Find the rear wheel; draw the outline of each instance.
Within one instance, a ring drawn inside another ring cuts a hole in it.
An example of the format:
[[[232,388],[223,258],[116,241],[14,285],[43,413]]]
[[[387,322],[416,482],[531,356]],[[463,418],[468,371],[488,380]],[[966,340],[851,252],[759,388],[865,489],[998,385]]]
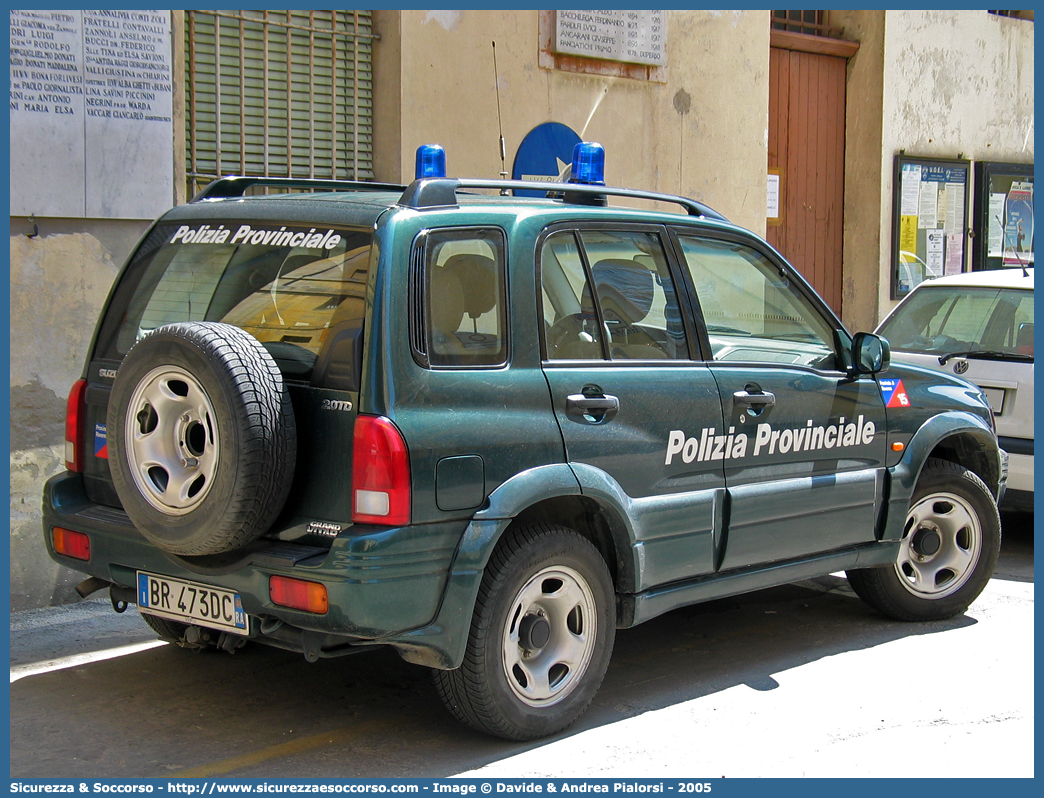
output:
[[[444,703],[459,720],[483,732],[513,740],[529,740],[551,734],[571,724],[588,707],[606,672],[615,635],[615,600],[610,576],[602,556],[588,540],[568,529],[547,525],[526,526],[503,540],[492,555],[480,589],[463,664],[454,671],[435,671],[435,684]]]
[[[982,591],[992,574],[999,554],[1001,535],[999,515],[991,493],[979,477],[964,467],[949,461],[930,459],[922,472],[911,502],[896,563],[880,568],[852,570],[847,575],[854,590],[863,600],[882,613],[901,620],[919,621],[943,619],[963,612]]]

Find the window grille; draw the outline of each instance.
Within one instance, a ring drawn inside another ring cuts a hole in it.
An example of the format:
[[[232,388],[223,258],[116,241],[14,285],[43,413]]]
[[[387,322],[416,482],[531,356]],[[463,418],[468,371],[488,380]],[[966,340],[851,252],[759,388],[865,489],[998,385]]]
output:
[[[190,197],[214,178],[231,174],[282,177],[368,180],[373,177],[372,102],[372,15],[370,11],[221,11],[197,10],[186,12],[186,162]]]
[[[821,10],[773,10],[771,25],[773,29],[803,34],[839,38],[844,33],[842,29],[825,25],[825,12]]]

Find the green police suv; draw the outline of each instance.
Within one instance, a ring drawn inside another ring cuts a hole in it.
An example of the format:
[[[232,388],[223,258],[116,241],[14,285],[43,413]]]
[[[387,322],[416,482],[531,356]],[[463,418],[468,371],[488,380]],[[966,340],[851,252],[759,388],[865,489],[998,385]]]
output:
[[[871,334],[851,335],[795,270],[762,240],[692,199],[603,186],[600,146],[580,143],[569,184],[446,179],[436,149],[419,152],[420,177],[409,186],[236,177],[219,180],[150,227],[114,284],[67,408],[67,470],[47,482],[44,498],[45,543],[55,561],[89,575],[78,592],[108,591],[117,610],[134,603],[158,635],[189,648],[212,646],[231,651],[250,641],[300,651],[309,662],[383,644],[432,671],[438,692],[457,719],[492,734],[522,741],[554,732],[573,722],[593,699],[608,665],[616,631],[684,605],[845,570],[856,593],[881,612],[903,620],[932,620],[963,612],[991,577],[1001,541],[996,503],[1007,473],[989,406],[979,389],[955,376],[890,362],[887,341]]]

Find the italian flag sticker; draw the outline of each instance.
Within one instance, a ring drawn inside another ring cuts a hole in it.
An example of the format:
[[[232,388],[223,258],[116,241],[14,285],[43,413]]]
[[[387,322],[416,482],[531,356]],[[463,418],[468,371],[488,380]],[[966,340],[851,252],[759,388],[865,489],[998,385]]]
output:
[[[901,379],[879,379],[881,391],[885,401],[886,407],[910,407],[910,402]]]

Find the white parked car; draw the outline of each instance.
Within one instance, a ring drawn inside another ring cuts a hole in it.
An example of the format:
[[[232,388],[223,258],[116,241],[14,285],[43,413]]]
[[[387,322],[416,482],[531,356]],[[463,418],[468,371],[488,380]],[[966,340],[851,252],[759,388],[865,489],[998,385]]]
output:
[[[949,371],[966,378],[983,389],[994,411],[1000,446],[1009,453],[1009,474],[1003,507],[1033,510],[1034,325],[1034,280],[1032,267],[965,273],[922,282],[888,316],[875,331],[889,340],[893,360]]]

